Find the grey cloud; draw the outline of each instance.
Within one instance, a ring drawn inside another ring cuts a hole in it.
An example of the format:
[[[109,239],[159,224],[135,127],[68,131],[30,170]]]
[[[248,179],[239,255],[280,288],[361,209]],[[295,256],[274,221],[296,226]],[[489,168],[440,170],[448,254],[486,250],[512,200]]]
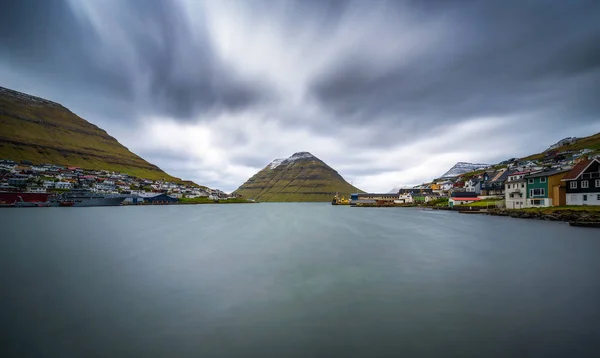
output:
[[[139,64],[150,80],[150,100],[157,100],[165,114],[183,118],[190,118],[201,110],[214,109],[237,110],[245,108],[270,96],[265,85],[261,83],[254,83],[237,75],[234,70],[217,60],[205,29],[202,29],[200,38],[193,33],[181,9],[167,2],[157,0],[149,3],[145,1],[138,7],[131,7],[131,16],[141,18],[136,22],[140,27],[128,28],[127,19],[123,19],[123,23],[128,33],[132,33],[129,43],[137,48]],[[145,32],[146,25],[151,24],[153,31]],[[146,9],[141,13],[136,12],[141,8]],[[202,24],[203,18],[197,19]]]
[[[65,1],[59,0],[36,1],[32,0],[20,0],[18,1],[4,1],[0,6],[0,60],[11,63],[13,67],[27,74],[38,76],[47,81],[54,81],[57,87],[61,86],[81,89],[92,86],[105,93],[110,91],[115,97],[132,99],[132,94],[127,74],[121,74],[107,69],[118,63],[103,63],[98,55],[97,50],[100,44],[95,32],[78,20]]]
[[[140,102],[137,106],[136,113],[157,114],[185,120],[193,117],[201,111],[238,111],[271,98],[273,94],[266,83],[242,77],[233,69],[218,60],[205,31],[198,37],[191,29],[182,9],[174,3],[159,0],[137,1],[122,1],[105,4],[115,7],[105,13],[115,20],[116,28],[100,29],[112,37],[118,37],[117,41],[106,41],[90,22],[79,14],[64,0],[51,0],[45,1],[26,0],[2,2],[0,14],[0,61],[7,62],[18,71],[43,77],[45,82],[54,81],[56,87],[68,98],[79,95],[82,90],[90,94],[86,107],[94,106],[96,96],[110,97],[116,101]],[[147,83],[149,88],[140,88],[140,83]]]
[[[582,112],[581,120],[598,118],[597,94],[600,89],[600,23],[600,5],[594,1],[562,2],[480,2],[455,1],[443,5],[435,2],[415,2],[416,10],[447,22],[452,30],[444,35],[440,45],[429,48],[426,53],[405,64],[394,66],[383,73],[368,60],[377,53],[340,59],[335,68],[326,71],[313,82],[311,94],[339,118],[368,122],[384,118],[392,121],[413,120],[417,118],[421,125],[457,120],[478,116],[498,116],[532,110],[548,109],[567,112],[575,109]]]
[[[266,155],[259,153],[248,153],[244,154],[233,155],[230,159],[235,163],[239,163],[246,166],[257,168],[262,168],[269,164],[273,160],[277,158],[271,158]]]

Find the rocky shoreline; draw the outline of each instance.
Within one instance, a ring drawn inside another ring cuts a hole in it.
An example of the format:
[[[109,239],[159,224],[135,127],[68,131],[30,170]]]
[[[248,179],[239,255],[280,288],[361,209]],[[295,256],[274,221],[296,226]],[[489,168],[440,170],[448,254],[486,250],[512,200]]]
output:
[[[555,221],[563,221],[573,223],[596,223],[600,222],[600,212],[591,210],[572,210],[568,209],[551,211],[537,210],[521,210],[499,209],[490,209],[487,215],[502,216],[506,216],[516,218]]]

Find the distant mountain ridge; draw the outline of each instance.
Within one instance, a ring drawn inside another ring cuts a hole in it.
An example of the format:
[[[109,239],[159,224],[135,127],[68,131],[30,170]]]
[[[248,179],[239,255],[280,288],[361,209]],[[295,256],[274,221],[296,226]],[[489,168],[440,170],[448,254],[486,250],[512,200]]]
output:
[[[27,160],[36,163],[48,163],[81,167],[86,169],[115,171],[128,174],[140,178],[156,180],[180,181],[127,149],[105,131],[81,118],[63,106],[55,102],[2,87],[0,87],[0,159]]]
[[[593,151],[600,151],[600,132],[595,134],[587,137],[568,137],[561,140],[555,144],[551,146],[543,152],[535,154],[522,158],[524,160],[533,160],[540,159],[550,152],[560,153],[561,152],[568,151],[585,149],[589,149]]]
[[[439,178],[453,178],[472,171],[490,166],[490,164],[474,163],[458,162],[443,175]]]
[[[580,138],[574,137],[567,137],[550,146],[546,151],[547,151],[559,148],[559,147],[564,146],[575,142]]]
[[[274,160],[240,186],[234,193],[239,194],[246,198],[264,202],[268,201],[277,202],[330,202],[336,193],[346,196],[353,192],[361,191],[345,181],[341,175],[318,158],[308,152],[298,152],[287,158],[282,158]]]

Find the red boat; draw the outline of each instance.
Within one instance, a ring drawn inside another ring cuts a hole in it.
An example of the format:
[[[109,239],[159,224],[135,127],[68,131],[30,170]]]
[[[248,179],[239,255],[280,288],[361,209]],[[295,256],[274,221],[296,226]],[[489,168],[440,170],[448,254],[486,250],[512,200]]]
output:
[[[62,207],[70,207],[74,205],[76,203],[73,201],[61,201],[60,203],[59,201],[59,206]]]

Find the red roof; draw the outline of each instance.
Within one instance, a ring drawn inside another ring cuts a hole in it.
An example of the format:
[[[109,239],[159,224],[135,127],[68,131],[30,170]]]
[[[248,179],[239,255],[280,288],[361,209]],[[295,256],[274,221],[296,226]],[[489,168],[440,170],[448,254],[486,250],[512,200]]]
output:
[[[567,173],[563,178],[562,180],[573,180],[577,178],[588,166],[592,161],[593,160],[584,160],[575,165],[572,170]]]
[[[450,199],[457,201],[477,201],[482,200],[481,198],[477,197],[455,197]]]

